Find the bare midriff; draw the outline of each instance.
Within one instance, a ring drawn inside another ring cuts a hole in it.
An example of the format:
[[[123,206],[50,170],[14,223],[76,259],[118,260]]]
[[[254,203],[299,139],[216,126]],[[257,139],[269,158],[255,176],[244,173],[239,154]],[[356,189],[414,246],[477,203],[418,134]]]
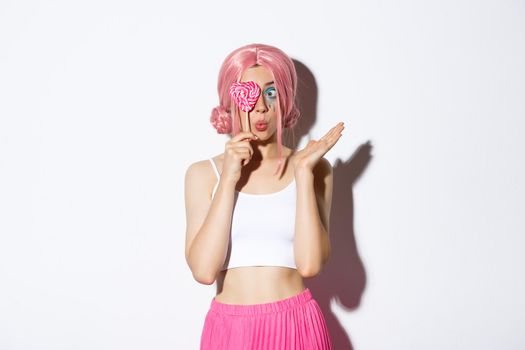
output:
[[[215,297],[216,301],[227,304],[239,304],[246,305],[253,304],[268,303],[287,298],[293,296],[302,292],[305,288],[302,277],[296,269],[286,267],[274,266],[250,266],[246,267],[236,267],[221,271],[217,277],[217,293]]]

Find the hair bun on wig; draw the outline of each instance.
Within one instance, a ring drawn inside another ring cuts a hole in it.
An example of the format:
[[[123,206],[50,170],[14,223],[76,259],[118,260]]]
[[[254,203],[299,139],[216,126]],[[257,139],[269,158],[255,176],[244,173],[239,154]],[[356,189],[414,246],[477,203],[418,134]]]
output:
[[[232,120],[229,112],[220,105],[212,109],[210,121],[213,126],[217,131],[217,133],[222,134],[227,134],[231,133],[232,129]]]

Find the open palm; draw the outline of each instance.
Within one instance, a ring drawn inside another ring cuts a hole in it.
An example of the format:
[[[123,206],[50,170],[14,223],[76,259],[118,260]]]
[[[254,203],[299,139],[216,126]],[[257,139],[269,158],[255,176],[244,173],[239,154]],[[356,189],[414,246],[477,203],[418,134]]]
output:
[[[344,122],[339,122],[336,126],[332,127],[320,140],[310,140],[305,147],[294,155],[294,166],[296,170],[301,169],[312,170],[322,157],[332,148],[342,135],[342,131],[344,128]]]

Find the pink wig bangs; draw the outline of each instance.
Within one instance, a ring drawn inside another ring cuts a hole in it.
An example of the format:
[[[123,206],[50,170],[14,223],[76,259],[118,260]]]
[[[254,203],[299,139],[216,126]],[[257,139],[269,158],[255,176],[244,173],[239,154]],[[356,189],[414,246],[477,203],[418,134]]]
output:
[[[278,97],[276,105],[277,118],[277,137],[279,162],[274,175],[279,174],[283,166],[282,151],[282,129],[294,127],[300,115],[295,100],[297,85],[297,77],[295,67],[292,60],[281,50],[272,46],[261,44],[251,44],[239,48],[230,53],[224,61],[219,72],[218,84],[217,86],[220,104],[212,110],[210,121],[218,133],[237,135],[240,131],[238,107],[234,105],[229,94],[229,89],[232,83],[239,81],[245,69],[258,65],[263,66],[271,71],[274,79]]]

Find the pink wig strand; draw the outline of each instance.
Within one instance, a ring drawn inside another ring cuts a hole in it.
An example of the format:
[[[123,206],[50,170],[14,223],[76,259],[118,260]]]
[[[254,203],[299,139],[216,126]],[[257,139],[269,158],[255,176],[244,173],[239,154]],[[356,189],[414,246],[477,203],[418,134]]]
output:
[[[277,119],[278,165],[273,175],[280,173],[284,164],[282,156],[282,129],[294,127],[300,115],[299,111],[295,103],[295,99],[297,87],[297,77],[295,67],[292,60],[281,50],[272,46],[261,44],[251,44],[239,48],[230,53],[224,61],[219,72],[218,83],[219,106],[213,108],[210,119],[211,123],[218,133],[224,134],[226,133],[236,135],[240,132],[239,117],[239,110],[230,97],[229,90],[232,83],[240,81],[242,74],[246,69],[259,65],[269,69],[273,75],[278,97],[276,105]]]

